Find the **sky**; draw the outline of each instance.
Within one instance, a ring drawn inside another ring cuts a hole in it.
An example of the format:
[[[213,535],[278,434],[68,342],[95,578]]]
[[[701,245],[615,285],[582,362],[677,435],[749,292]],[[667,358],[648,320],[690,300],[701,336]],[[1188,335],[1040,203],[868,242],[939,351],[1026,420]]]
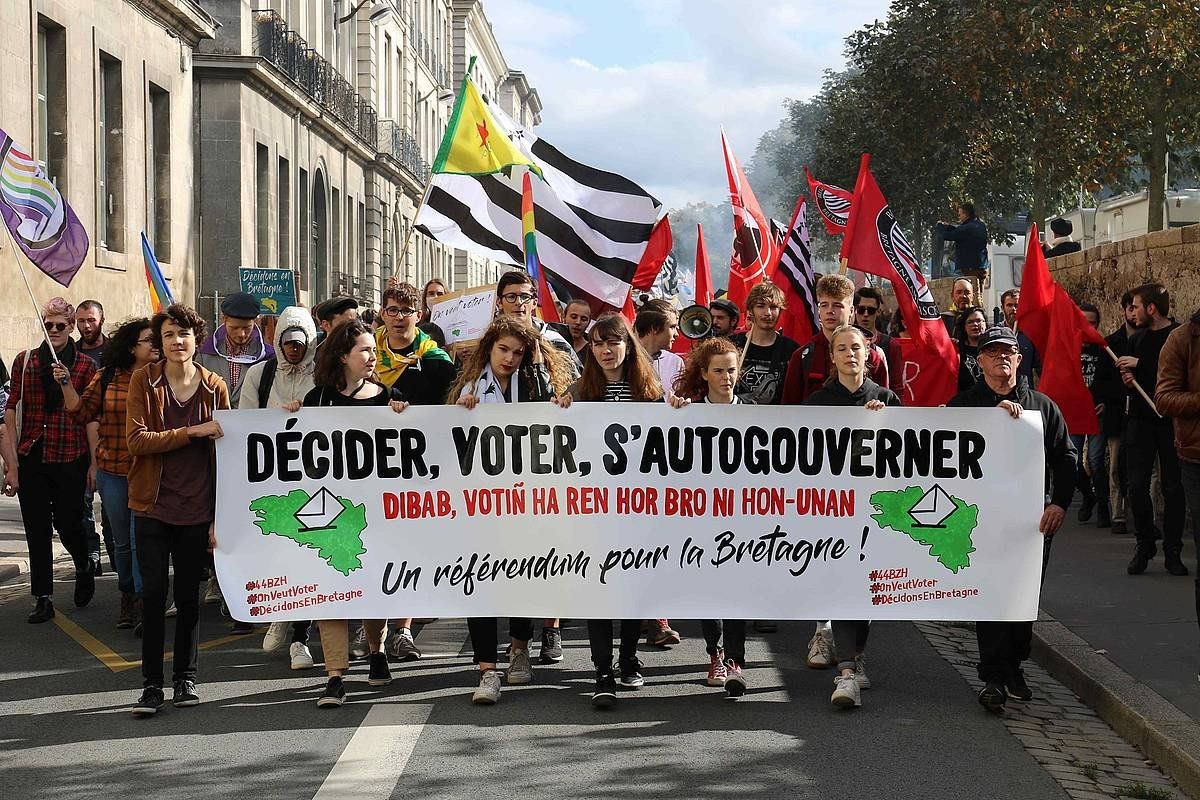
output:
[[[762,134],[779,124],[785,99],[806,99],[818,93],[825,70],[844,67],[843,40],[852,31],[886,15],[887,0],[842,0],[838,3],[768,0],[484,0],[484,8],[510,69],[523,71],[545,105],[538,134],[570,157],[636,180],[670,208],[701,201],[716,202],[729,198],[719,138],[722,125],[738,160],[747,165]]]

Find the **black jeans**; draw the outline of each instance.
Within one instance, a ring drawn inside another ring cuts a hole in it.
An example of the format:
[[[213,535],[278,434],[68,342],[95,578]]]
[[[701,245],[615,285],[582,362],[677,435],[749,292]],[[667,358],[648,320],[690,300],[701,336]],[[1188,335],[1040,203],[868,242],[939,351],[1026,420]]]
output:
[[[706,644],[706,652],[711,656],[716,654],[723,637],[724,649],[727,657],[740,667],[745,667],[746,620],[731,620],[706,619],[701,621],[702,629]]]
[[[854,621],[832,620],[832,629],[837,657],[837,666],[838,670],[855,668],[855,657],[864,652],[870,629],[870,623],[866,621]]]
[[[611,619],[588,620],[588,632],[592,661],[599,672],[611,672],[613,664],[613,643],[614,625]],[[620,662],[627,662],[636,658],[637,647],[641,633],[642,619],[626,619],[621,621],[621,630],[619,656]]]
[[[1151,480],[1154,465],[1157,459],[1164,502],[1163,549],[1165,554],[1177,556],[1181,549],[1185,512],[1185,503],[1181,481],[1180,466],[1174,443],[1173,425],[1170,419],[1156,420],[1129,418],[1127,422],[1123,443],[1129,486],[1129,502],[1135,527],[1138,552],[1152,556],[1156,551],[1154,514],[1151,493]]]
[[[1191,512],[1191,533],[1195,547],[1197,562],[1197,598],[1198,608],[1200,608],[1200,463],[1180,460],[1182,483],[1186,497],[1187,504]]]
[[[468,629],[474,652],[473,663],[497,663],[498,655],[498,618],[468,618]],[[527,642],[533,637],[534,623],[532,619],[520,618],[509,618],[509,634],[511,638]]]
[[[142,670],[144,686],[163,686],[163,651],[165,631],[165,616],[170,564],[174,565],[174,600],[177,611],[173,663],[173,681],[196,678],[197,670],[197,654],[199,642],[199,593],[206,562],[209,524],[181,526],[167,524],[149,517],[139,516],[136,520],[136,544],[143,581],[143,617]]]
[[[1020,671],[1020,664],[1030,656],[1033,625],[1032,621],[1013,622],[1009,621],[980,621],[975,624],[980,657],[978,668],[979,678],[986,683],[1005,684]],[[1041,577],[1043,583],[1054,536],[1044,537]]]
[[[61,542],[71,555],[78,573],[92,569],[85,542],[83,502],[89,458],[86,454],[73,461],[60,463],[45,463],[42,458],[42,444],[39,440],[31,449],[28,455],[18,457],[19,504],[23,520],[30,562],[31,594],[36,597],[53,594],[53,532],[57,528]]]

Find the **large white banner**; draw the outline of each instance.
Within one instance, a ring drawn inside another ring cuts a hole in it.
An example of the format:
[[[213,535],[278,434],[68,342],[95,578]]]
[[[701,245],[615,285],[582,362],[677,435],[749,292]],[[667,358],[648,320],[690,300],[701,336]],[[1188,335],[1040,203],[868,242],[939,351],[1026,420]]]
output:
[[[306,409],[293,416],[277,410],[219,412],[216,567],[233,617],[253,621],[347,618],[503,616],[585,618],[655,618],[1032,620],[1037,614],[1041,560],[1044,459],[1040,416],[1029,412],[1016,421],[999,409],[885,409],[692,405],[678,411],[662,404],[576,404],[566,411],[549,404],[413,407],[398,415],[388,409]]]

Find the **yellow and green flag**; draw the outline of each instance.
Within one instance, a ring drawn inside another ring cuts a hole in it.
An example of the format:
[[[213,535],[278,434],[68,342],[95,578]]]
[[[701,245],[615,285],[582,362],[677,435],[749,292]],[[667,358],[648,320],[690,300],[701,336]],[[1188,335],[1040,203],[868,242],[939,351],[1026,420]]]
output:
[[[516,165],[524,165],[541,176],[541,172],[534,162],[517,148],[495,121],[470,78],[469,73],[464,77],[452,115],[432,168],[434,174],[444,173],[479,176],[497,173]]]

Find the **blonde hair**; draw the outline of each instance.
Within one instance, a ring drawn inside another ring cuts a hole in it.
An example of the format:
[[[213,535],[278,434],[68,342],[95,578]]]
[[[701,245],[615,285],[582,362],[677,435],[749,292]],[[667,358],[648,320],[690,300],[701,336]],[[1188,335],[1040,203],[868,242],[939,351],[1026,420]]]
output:
[[[816,297],[824,296],[836,299],[842,299],[853,297],[855,290],[853,282],[845,276],[840,274],[828,274],[821,277],[817,282],[815,288]]]
[[[746,308],[748,312],[758,304],[773,304],[782,307],[786,307],[785,297],[781,289],[769,280],[765,280],[755,285],[749,292],[746,301]]]

